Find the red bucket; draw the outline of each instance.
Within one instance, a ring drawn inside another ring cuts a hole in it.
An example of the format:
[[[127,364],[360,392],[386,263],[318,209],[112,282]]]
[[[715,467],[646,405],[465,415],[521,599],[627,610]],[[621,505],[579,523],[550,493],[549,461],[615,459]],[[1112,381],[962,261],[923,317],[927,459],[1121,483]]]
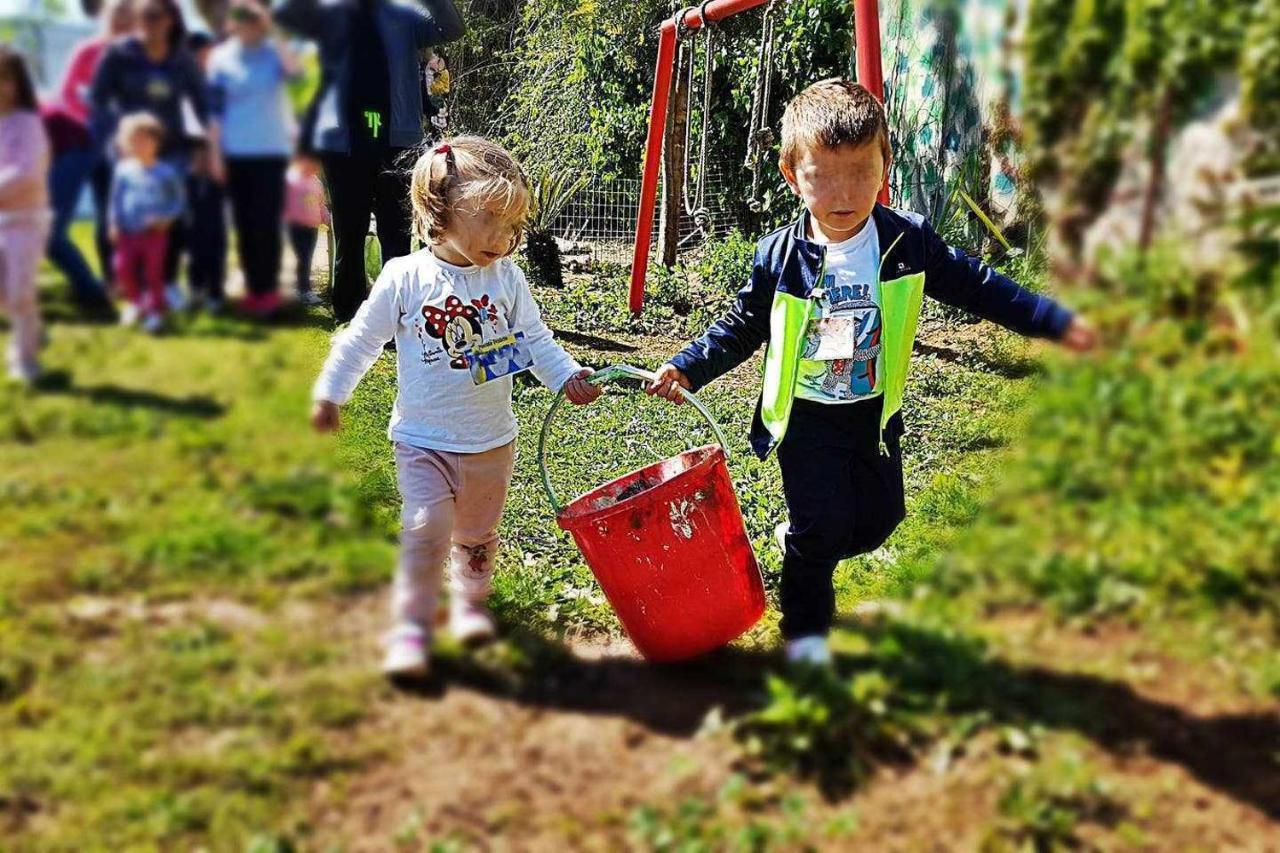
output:
[[[660,461],[595,489],[560,509],[549,483],[543,450],[554,405],[544,425],[539,455],[549,496],[558,510],[558,524],[572,536],[633,643],[647,659],[664,662],[690,658],[725,645],[752,627],[765,612],[765,596],[759,568],[746,531],[722,446],[709,445]],[[621,366],[600,371],[592,380],[601,382],[622,377],[648,379],[642,371]],[[719,431],[696,397],[685,395],[708,420],[719,438]]]

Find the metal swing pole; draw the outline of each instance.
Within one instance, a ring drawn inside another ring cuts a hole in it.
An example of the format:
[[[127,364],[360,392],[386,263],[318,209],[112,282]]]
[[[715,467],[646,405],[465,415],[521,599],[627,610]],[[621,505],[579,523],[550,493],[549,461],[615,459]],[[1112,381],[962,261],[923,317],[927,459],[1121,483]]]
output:
[[[878,0],[855,0],[854,18],[857,80],[880,101],[884,103],[882,62],[882,55],[878,9]],[[887,173],[877,200],[882,204],[888,205],[890,201]]]
[[[674,67],[675,48],[680,29],[691,31],[765,4],[770,0],[712,0],[702,6],[684,9],[661,24],[638,207],[628,306],[634,315],[643,310],[645,283],[649,261],[658,183]],[[857,52],[858,78],[877,97],[883,100],[878,13],[878,0],[855,0],[855,36],[859,48]],[[887,182],[881,191],[881,201],[888,202]]]

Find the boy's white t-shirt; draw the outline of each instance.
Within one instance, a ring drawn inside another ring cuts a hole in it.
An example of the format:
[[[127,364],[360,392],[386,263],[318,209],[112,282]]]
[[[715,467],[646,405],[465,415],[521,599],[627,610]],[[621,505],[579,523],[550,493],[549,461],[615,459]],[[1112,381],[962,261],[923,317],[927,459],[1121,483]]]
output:
[[[350,325],[339,333],[313,390],[313,399],[344,404],[382,351],[387,340],[396,339],[398,391],[388,430],[391,439],[415,446],[448,452],[477,453],[503,446],[516,438],[517,426],[511,403],[513,374],[526,365],[545,386],[559,390],[581,367],[555,340],[543,321],[522,270],[507,257],[485,268],[461,267],[440,260],[427,248],[416,253],[389,261]]]
[[[864,227],[855,235],[841,242],[827,245],[824,273],[807,334],[797,377],[796,397],[825,404],[843,404],[861,401],[882,394],[881,330],[882,324],[879,273],[880,259],[878,233],[873,219],[868,219]]]

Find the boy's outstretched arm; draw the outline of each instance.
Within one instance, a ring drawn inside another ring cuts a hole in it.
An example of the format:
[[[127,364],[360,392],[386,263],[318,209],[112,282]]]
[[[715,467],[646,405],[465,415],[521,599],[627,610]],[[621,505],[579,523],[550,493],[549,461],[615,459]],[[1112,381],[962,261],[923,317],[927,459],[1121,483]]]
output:
[[[674,385],[696,391],[746,361],[767,340],[770,330],[770,317],[774,288],[766,269],[766,261],[757,249],[749,282],[739,292],[732,308],[703,335],[675,356],[658,371],[658,380],[647,387],[647,393],[680,402],[680,397]]]
[[[962,250],[948,246],[926,221],[923,225],[926,263],[925,292],[934,299],[962,309],[1025,336],[1051,339],[1077,351],[1086,351],[1097,346],[1097,334],[1085,320],[1046,295],[1032,293],[980,260],[966,255]]]

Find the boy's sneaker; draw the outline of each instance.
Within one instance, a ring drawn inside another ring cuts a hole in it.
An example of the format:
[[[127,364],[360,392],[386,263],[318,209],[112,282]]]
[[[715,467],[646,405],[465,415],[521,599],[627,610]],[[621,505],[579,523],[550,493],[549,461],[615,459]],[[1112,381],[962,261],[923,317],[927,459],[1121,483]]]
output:
[[[781,553],[785,556],[786,552],[786,536],[790,529],[790,525],[787,520],[776,525],[774,533],[776,542]]]
[[[119,324],[123,327],[132,327],[138,324],[141,317],[141,312],[137,304],[130,302],[126,302],[121,308],[119,312]]]
[[[420,627],[412,624],[403,624],[395,627],[387,634],[384,640],[386,650],[382,666],[383,673],[390,678],[423,678],[429,673],[428,637]]]
[[[163,315],[156,313],[150,313],[142,320],[142,329],[149,334],[154,335],[160,334],[164,328],[164,319]]]
[[[494,639],[497,632],[493,616],[483,604],[469,601],[460,596],[455,596],[450,603],[449,620],[449,631],[457,641],[465,645],[473,645],[483,643]]]
[[[827,638],[819,635],[813,635],[795,639],[787,642],[786,647],[786,655],[788,663],[818,667],[830,667],[832,660]]]
[[[323,298],[313,291],[306,291],[298,294],[298,301],[305,306],[319,306],[323,304]]]

